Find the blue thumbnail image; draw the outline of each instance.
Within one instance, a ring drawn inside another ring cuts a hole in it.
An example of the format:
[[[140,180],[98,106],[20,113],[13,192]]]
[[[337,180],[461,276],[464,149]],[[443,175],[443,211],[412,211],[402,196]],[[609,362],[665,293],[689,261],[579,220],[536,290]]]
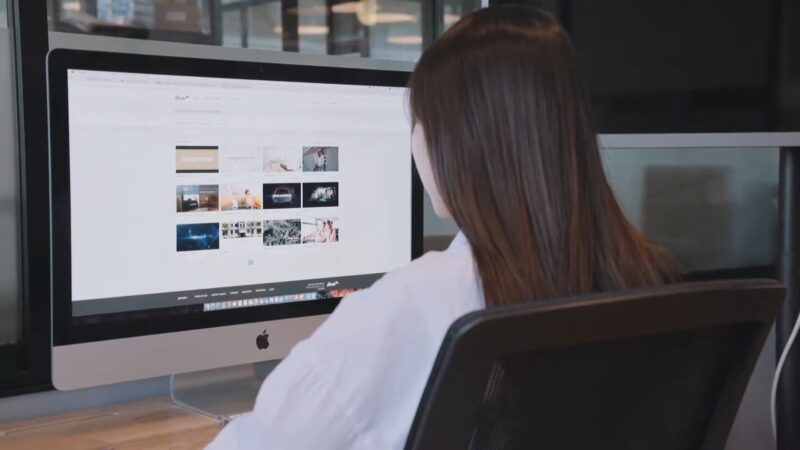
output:
[[[220,228],[218,223],[202,223],[200,224],[185,224],[177,225],[177,251],[180,252],[184,251],[213,250],[219,249],[219,234]]]

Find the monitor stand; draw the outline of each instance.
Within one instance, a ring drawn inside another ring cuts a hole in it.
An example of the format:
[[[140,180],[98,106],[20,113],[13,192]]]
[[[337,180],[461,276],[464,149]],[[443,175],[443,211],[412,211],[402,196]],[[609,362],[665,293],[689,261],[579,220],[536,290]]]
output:
[[[276,367],[281,360],[277,360],[175,375],[170,377],[170,396],[175,405],[190,412],[211,417],[218,421],[222,428],[237,415],[252,411],[258,391],[263,381],[270,372]]]

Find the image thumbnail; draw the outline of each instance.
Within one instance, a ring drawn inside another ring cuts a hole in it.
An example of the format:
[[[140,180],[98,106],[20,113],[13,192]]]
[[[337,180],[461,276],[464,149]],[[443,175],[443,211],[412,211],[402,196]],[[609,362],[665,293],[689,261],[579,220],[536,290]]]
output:
[[[199,223],[197,224],[183,224],[177,225],[177,252],[187,251],[208,250],[219,249],[219,223]]]
[[[219,189],[217,185],[179,185],[176,189],[176,208],[178,213],[187,212],[198,212],[219,211]]]
[[[312,221],[303,220],[302,227],[303,243],[324,243],[339,242],[339,222],[337,218],[317,218]]]
[[[289,219],[287,220],[270,220],[264,221],[263,230],[263,242],[264,246],[276,246],[295,245],[301,243],[301,221],[298,219]]]
[[[222,185],[222,196],[221,207],[222,211],[250,210],[255,209],[261,209],[263,204],[260,190],[254,185],[238,184]]]
[[[324,146],[312,146],[308,147],[303,147],[303,172],[335,172],[339,170],[339,160],[338,162],[339,151],[338,147]]]
[[[338,183],[303,183],[303,207],[334,207],[339,205],[339,188]]]
[[[278,209],[299,208],[301,205],[301,187],[300,183],[280,183],[276,184],[263,184],[264,209]]]
[[[219,150],[218,146],[176,146],[176,173],[219,173]]]
[[[220,162],[222,173],[227,174],[259,173],[261,165],[261,151],[257,146],[249,147],[244,146],[238,147],[236,146],[232,147],[224,146],[221,153]]]
[[[297,148],[277,148],[267,147],[263,149],[263,172],[270,174],[298,172],[302,170],[301,164],[302,156]]]
[[[221,235],[223,240],[228,239],[256,238],[262,236],[263,222],[259,220],[255,221],[244,221],[225,223],[221,223]]]

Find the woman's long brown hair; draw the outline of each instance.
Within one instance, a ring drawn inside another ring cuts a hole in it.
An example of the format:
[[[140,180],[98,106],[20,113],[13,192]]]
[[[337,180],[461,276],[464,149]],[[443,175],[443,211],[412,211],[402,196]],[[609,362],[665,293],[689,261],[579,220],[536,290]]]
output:
[[[436,183],[452,216],[470,243],[480,275],[487,307],[549,298],[664,284],[678,278],[671,259],[665,251],[647,241],[627,220],[606,179],[591,118],[589,102],[578,73],[574,51],[565,30],[553,18],[536,8],[500,6],[487,8],[462,19],[424,52],[410,80],[410,106],[416,126],[423,126]]]

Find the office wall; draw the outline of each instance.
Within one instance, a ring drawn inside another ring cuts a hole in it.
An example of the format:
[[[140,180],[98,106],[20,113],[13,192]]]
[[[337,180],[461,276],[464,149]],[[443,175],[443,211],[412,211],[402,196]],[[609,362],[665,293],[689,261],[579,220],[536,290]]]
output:
[[[0,344],[16,340],[19,330],[18,318],[19,280],[19,268],[18,261],[19,249],[18,194],[18,168],[15,143],[14,98],[10,35],[9,29],[5,27],[4,10],[0,10],[0,61]]]

